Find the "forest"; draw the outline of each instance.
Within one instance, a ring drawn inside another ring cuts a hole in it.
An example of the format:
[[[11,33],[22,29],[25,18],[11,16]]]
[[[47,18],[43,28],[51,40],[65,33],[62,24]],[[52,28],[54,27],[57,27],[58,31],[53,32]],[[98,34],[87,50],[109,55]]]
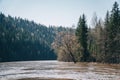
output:
[[[72,27],[66,28],[67,27],[57,26],[50,26],[48,27],[44,25],[35,23],[34,21],[30,21],[26,19],[23,19],[19,17],[12,17],[9,15],[7,16],[2,13],[0,13],[0,60],[1,62],[6,61],[16,61],[35,60],[56,60],[70,62],[72,61],[76,63],[77,62],[93,62],[112,63],[120,63],[120,14],[119,5],[116,1],[113,5],[112,10],[107,12],[104,20],[98,19],[97,15],[94,15],[92,20],[92,24],[94,24],[90,27],[88,27],[86,18],[85,14],[81,15],[77,24],[76,28]]]
[[[52,60],[56,59],[56,55],[53,50],[53,49],[50,48],[51,43],[53,42],[54,38],[56,32],[63,29],[64,31],[64,28],[60,27],[56,28],[53,26],[51,26],[47,28],[45,25],[37,24],[33,21],[28,21],[27,19],[23,19],[18,17],[19,18],[13,17],[9,16],[11,15],[5,16],[2,12],[0,15],[0,61],[14,61],[23,60]]]
[[[115,2],[111,11],[107,11],[106,15],[104,20],[98,19],[99,18],[95,15],[93,16],[92,23],[93,25],[90,27],[89,28],[86,22],[86,18],[84,13],[79,19],[76,30],[64,32],[60,32],[56,37],[54,43],[53,41],[52,46],[58,54],[58,58],[56,58],[60,61],[66,61],[71,62],[69,61],[74,61],[74,63],[79,62],[93,62],[110,63],[120,63],[120,13],[119,6],[117,2]]]

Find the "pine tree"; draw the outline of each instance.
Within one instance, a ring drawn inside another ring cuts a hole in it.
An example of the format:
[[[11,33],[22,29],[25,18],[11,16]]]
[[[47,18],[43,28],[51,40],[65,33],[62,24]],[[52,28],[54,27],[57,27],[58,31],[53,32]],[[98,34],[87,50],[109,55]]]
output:
[[[76,30],[76,35],[78,38],[78,40],[83,49],[83,56],[81,60],[82,61],[87,61],[87,59],[89,56],[89,54],[87,50],[87,39],[88,33],[87,35],[88,31],[88,30],[86,22],[85,15],[83,13],[82,17],[80,16],[77,29]]]
[[[109,50],[108,45],[109,41],[108,43],[108,38],[109,30],[108,32],[110,23],[110,18],[109,11],[107,11],[105,18],[104,27],[105,25],[104,30],[104,57],[103,62],[107,62],[108,61],[108,57],[107,59],[109,53],[108,52]]]
[[[112,9],[110,17],[110,21],[108,20],[109,18],[107,20],[107,17],[105,21],[106,23],[106,31],[108,36],[107,41],[107,45],[106,43],[107,47],[106,45],[107,49],[107,59],[108,57],[107,62],[114,63],[118,62],[117,58],[118,59],[117,57],[119,56],[119,52],[116,52],[119,50],[116,48],[120,47],[120,43],[118,43],[119,41],[119,39],[117,38],[120,32],[120,13],[119,9],[118,4],[119,3],[115,2]]]

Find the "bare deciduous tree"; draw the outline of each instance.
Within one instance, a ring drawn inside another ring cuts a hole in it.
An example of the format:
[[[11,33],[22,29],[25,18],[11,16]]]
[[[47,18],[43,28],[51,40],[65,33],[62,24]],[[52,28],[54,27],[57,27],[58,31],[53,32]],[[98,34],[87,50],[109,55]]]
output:
[[[58,60],[63,61],[69,61],[67,62],[74,61],[72,62],[76,63],[76,54],[78,47],[80,47],[78,43],[77,42],[76,35],[75,37],[74,33],[64,32],[59,32],[56,37],[54,42],[53,42],[52,46],[55,50],[58,56]]]

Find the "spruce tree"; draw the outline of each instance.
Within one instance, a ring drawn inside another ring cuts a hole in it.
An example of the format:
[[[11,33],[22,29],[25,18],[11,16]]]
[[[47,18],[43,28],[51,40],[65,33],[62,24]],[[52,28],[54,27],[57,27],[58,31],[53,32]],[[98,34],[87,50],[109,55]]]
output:
[[[104,57],[103,62],[107,62],[108,60],[107,55],[108,57],[109,52],[108,54],[109,47],[108,49],[108,42],[109,44],[108,39],[108,35],[109,31],[108,31],[110,23],[110,18],[109,11],[107,11],[105,18],[104,26],[105,24],[104,31]]]
[[[81,61],[87,61],[87,59],[89,56],[89,54],[87,50],[87,39],[88,33],[87,35],[88,31],[88,28],[87,27],[85,15],[83,13],[82,17],[80,16],[78,24],[76,31],[76,35],[78,38],[78,40],[83,49],[83,54],[82,52],[83,57],[82,57]]]
[[[106,43],[107,47],[107,59],[108,57],[107,62],[113,63],[120,62],[116,59],[120,58],[117,56],[119,56],[119,52],[116,52],[119,50],[116,48],[120,47],[120,43],[118,43],[119,41],[119,39],[117,38],[120,32],[120,13],[119,9],[118,4],[119,3],[115,2],[112,9],[110,17],[110,19],[109,24],[106,18],[106,28],[107,32],[106,30],[108,36],[107,41],[107,45]]]

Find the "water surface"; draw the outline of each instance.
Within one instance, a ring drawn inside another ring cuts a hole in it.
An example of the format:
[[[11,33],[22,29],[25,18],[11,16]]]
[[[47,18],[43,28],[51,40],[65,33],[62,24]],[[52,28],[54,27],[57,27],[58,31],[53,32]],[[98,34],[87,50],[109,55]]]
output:
[[[32,78],[40,78],[41,80],[44,79],[44,80],[47,79],[59,79],[63,80],[62,79],[81,80],[120,80],[120,64],[109,64],[93,63],[79,63],[75,64],[71,62],[66,62],[50,61],[23,61],[21,62],[8,62],[0,63],[0,80],[16,80],[26,78],[28,78],[32,80]]]

